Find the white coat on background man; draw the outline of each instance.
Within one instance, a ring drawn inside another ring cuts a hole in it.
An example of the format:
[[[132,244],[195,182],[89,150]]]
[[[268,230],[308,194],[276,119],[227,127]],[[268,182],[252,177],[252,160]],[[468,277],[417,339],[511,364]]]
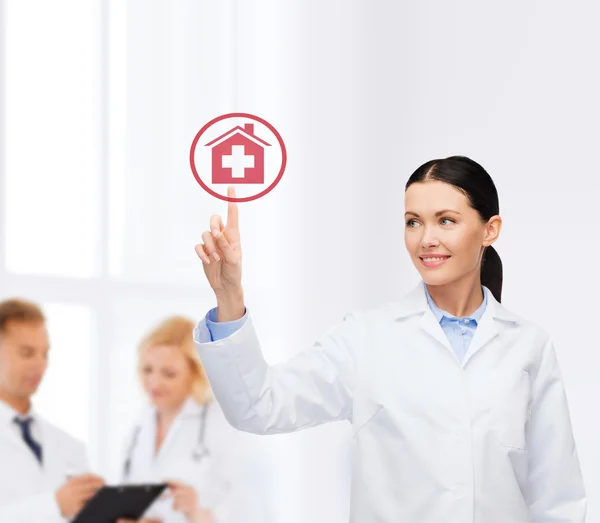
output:
[[[87,473],[89,466],[83,444],[66,433],[45,420],[35,412],[29,413],[36,430],[31,429],[36,439],[43,447],[43,467],[39,463],[34,455],[21,438],[19,427],[15,424],[14,419],[19,413],[0,400],[0,522],[21,523],[29,523],[37,521],[52,523],[64,521],[56,496],[56,491],[68,481],[69,477]]]
[[[83,444],[42,418],[32,407],[31,398],[39,386],[47,368],[49,345],[44,316],[41,310],[37,305],[25,300],[13,299],[0,302],[0,523],[30,523],[34,522],[59,523],[71,518],[79,511],[104,483],[100,477],[88,473],[89,468]]]

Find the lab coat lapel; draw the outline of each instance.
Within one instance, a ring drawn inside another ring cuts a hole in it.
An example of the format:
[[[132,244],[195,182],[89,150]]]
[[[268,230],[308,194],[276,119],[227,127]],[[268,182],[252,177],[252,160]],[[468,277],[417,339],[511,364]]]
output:
[[[33,464],[39,467],[40,473],[43,477],[44,484],[49,488],[53,488],[58,484],[62,484],[67,478],[66,476],[69,471],[66,470],[64,460],[65,450],[62,446],[60,441],[57,441],[55,433],[40,416],[34,414],[35,418],[35,422],[39,424],[40,428],[42,449],[42,466],[38,465],[37,461]]]
[[[408,293],[402,301],[393,305],[393,315],[395,320],[403,320],[409,317],[422,314],[419,323],[420,328],[436,341],[443,346],[455,357],[454,352],[441,326],[428,305],[425,290],[425,285],[422,280],[412,291]]]
[[[19,462],[19,474],[27,477],[33,488],[45,483],[45,475],[44,470],[37,461],[34,455],[22,440],[16,431],[8,430],[7,439],[0,441],[0,444],[8,446],[4,450],[8,452],[15,463]]]
[[[467,363],[469,359],[497,336],[499,335],[500,331],[497,323],[489,309],[486,309],[480,320],[480,321],[476,328],[468,350],[463,361],[463,367]]]
[[[455,354],[447,337],[440,324],[431,310],[428,308],[424,313],[420,321],[420,327],[428,334],[445,347],[456,358]]]
[[[503,329],[520,324],[521,320],[518,316],[505,309],[494,297],[490,290],[486,288],[488,303],[485,311],[476,329],[466,355],[463,362],[463,366],[478,352],[498,336],[501,337]]]
[[[151,464],[155,458],[156,434],[157,426],[156,419],[156,410],[150,406],[143,410],[140,419],[140,423],[128,434],[127,445],[127,452],[131,455],[131,459],[136,461],[136,468],[141,466],[141,464]]]
[[[140,416],[139,423],[128,433],[126,443],[126,455],[130,460],[130,470],[129,475],[122,477],[129,482],[137,482],[142,478],[152,478],[156,457],[155,449],[156,445],[156,411],[152,405],[144,408]],[[121,470],[125,473],[125,467]]]
[[[425,290],[425,284],[422,280],[402,301],[394,305],[393,312],[395,320],[402,320],[413,315],[422,314],[419,324],[421,329],[443,346],[456,358],[455,354],[445,333],[428,305]],[[484,287],[487,294],[488,301],[486,309],[476,329],[463,363],[463,367],[470,358],[500,334],[502,328],[509,324],[516,324],[520,323],[520,318],[507,310],[497,301],[487,287]]]
[[[182,420],[188,417],[193,416],[196,410],[195,401],[188,397],[182,409],[173,422],[165,438],[156,459],[160,459],[167,455],[171,446],[173,445],[178,433],[181,429]]]
[[[32,452],[24,442],[20,434],[14,419],[18,413],[6,404],[0,401],[0,424],[3,424],[2,431],[7,433],[2,434],[2,440],[0,444],[4,446],[10,446],[4,449],[12,455],[19,457],[14,458],[21,461],[20,468],[26,468],[28,474],[32,477],[43,477],[43,470]],[[35,423],[42,423],[38,415],[36,416]],[[40,429],[43,438],[43,430]]]

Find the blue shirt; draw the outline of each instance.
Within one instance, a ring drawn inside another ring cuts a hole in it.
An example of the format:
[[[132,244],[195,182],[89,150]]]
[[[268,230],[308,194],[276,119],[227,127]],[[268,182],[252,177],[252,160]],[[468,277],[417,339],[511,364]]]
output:
[[[247,312],[246,310],[243,317],[229,322],[217,322],[217,308],[215,307],[209,311],[205,318],[205,322],[200,322],[198,326],[198,341],[205,343],[210,341],[214,341],[226,338],[243,326],[247,319]]]
[[[484,286],[482,288],[484,298],[481,305],[472,315],[459,318],[442,309],[438,308],[429,293],[427,286],[425,286],[427,299],[430,308],[446,335],[458,359],[462,362],[467,352],[477,326],[487,306],[487,292]]]
[[[487,290],[482,286],[484,298],[482,304],[471,316],[458,318],[447,312],[437,307],[425,285],[428,305],[441,326],[459,360],[463,361],[477,326],[487,306]],[[247,310],[242,318],[227,322],[217,322],[217,308],[213,308],[207,314],[204,324],[200,321],[198,333],[198,341],[203,342],[214,341],[228,337],[244,325],[247,318]]]

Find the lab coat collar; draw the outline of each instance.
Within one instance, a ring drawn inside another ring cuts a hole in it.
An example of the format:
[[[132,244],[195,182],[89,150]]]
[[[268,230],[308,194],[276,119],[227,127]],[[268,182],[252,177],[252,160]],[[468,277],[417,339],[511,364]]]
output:
[[[180,418],[185,417],[196,415],[199,411],[201,407],[191,396],[185,400],[181,409],[177,415],[174,421]],[[157,410],[152,404],[148,403],[145,411],[145,415],[149,419],[156,420],[156,414]]]
[[[21,467],[28,467],[32,474],[37,474],[41,471],[55,471],[61,458],[57,452],[44,452],[43,462],[41,468],[39,463],[31,451],[24,445],[19,431],[14,421],[17,417],[22,419],[27,418],[33,419],[36,427],[35,432],[33,435],[34,439],[45,448],[52,449],[56,447],[55,435],[54,431],[50,430],[47,423],[36,413],[32,406],[24,416],[9,405],[0,400],[0,431],[8,430],[9,439],[16,445],[15,452],[21,456],[15,459],[23,459],[22,463],[19,461]],[[50,477],[46,475],[46,480]]]
[[[194,398],[188,397],[183,406],[178,417],[180,418],[197,417],[201,413],[202,407]]]
[[[9,425],[13,423],[16,417],[23,418],[32,418],[37,424],[38,420],[36,414],[33,408],[30,408],[29,412],[24,416],[9,405],[3,401],[0,401],[0,425],[3,426]]]
[[[198,419],[201,414],[202,405],[198,404],[190,395],[185,401],[179,413],[174,420],[162,444],[157,456],[159,459],[163,456],[168,455],[168,450],[176,439],[176,435],[180,429],[183,420]],[[151,414],[150,425],[155,431],[156,425],[156,410],[153,406],[150,410]],[[151,440],[154,441],[154,435]]]
[[[5,426],[10,425],[18,414],[14,409],[4,402],[0,400],[0,425]]]
[[[394,319],[402,319],[427,312],[430,309],[427,302],[425,283],[422,280],[416,287],[405,296],[403,300],[394,305],[393,310]],[[507,310],[496,300],[491,292],[487,287],[483,286],[484,290],[487,295],[487,306],[482,318],[488,315],[497,320],[519,324],[521,323],[521,319],[516,315]]]
[[[420,327],[448,350],[452,357],[458,360],[456,355],[443,329],[428,304],[425,285],[422,280],[404,299],[394,307],[394,320],[401,320],[418,315],[422,315],[419,323]],[[464,366],[474,354],[482,348],[499,334],[501,326],[508,324],[520,324],[520,318],[506,310],[493,296],[488,288],[484,286],[487,297],[487,305],[474,334],[467,353],[460,365]]]

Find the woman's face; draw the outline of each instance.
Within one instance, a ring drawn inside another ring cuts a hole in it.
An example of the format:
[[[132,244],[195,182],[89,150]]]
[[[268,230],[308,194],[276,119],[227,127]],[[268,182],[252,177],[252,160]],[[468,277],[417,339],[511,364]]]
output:
[[[169,345],[158,345],[144,350],[141,356],[141,363],[140,374],[143,388],[154,406],[158,409],[178,409],[191,393],[193,378],[192,368],[186,358],[177,347]]]
[[[487,223],[483,222],[478,212],[471,207],[466,196],[451,185],[439,181],[413,183],[405,192],[405,244],[413,262],[425,283],[431,285],[444,285],[458,280],[469,275],[479,275],[482,247],[490,245],[498,236],[501,226],[501,220],[499,216],[492,217]]]

